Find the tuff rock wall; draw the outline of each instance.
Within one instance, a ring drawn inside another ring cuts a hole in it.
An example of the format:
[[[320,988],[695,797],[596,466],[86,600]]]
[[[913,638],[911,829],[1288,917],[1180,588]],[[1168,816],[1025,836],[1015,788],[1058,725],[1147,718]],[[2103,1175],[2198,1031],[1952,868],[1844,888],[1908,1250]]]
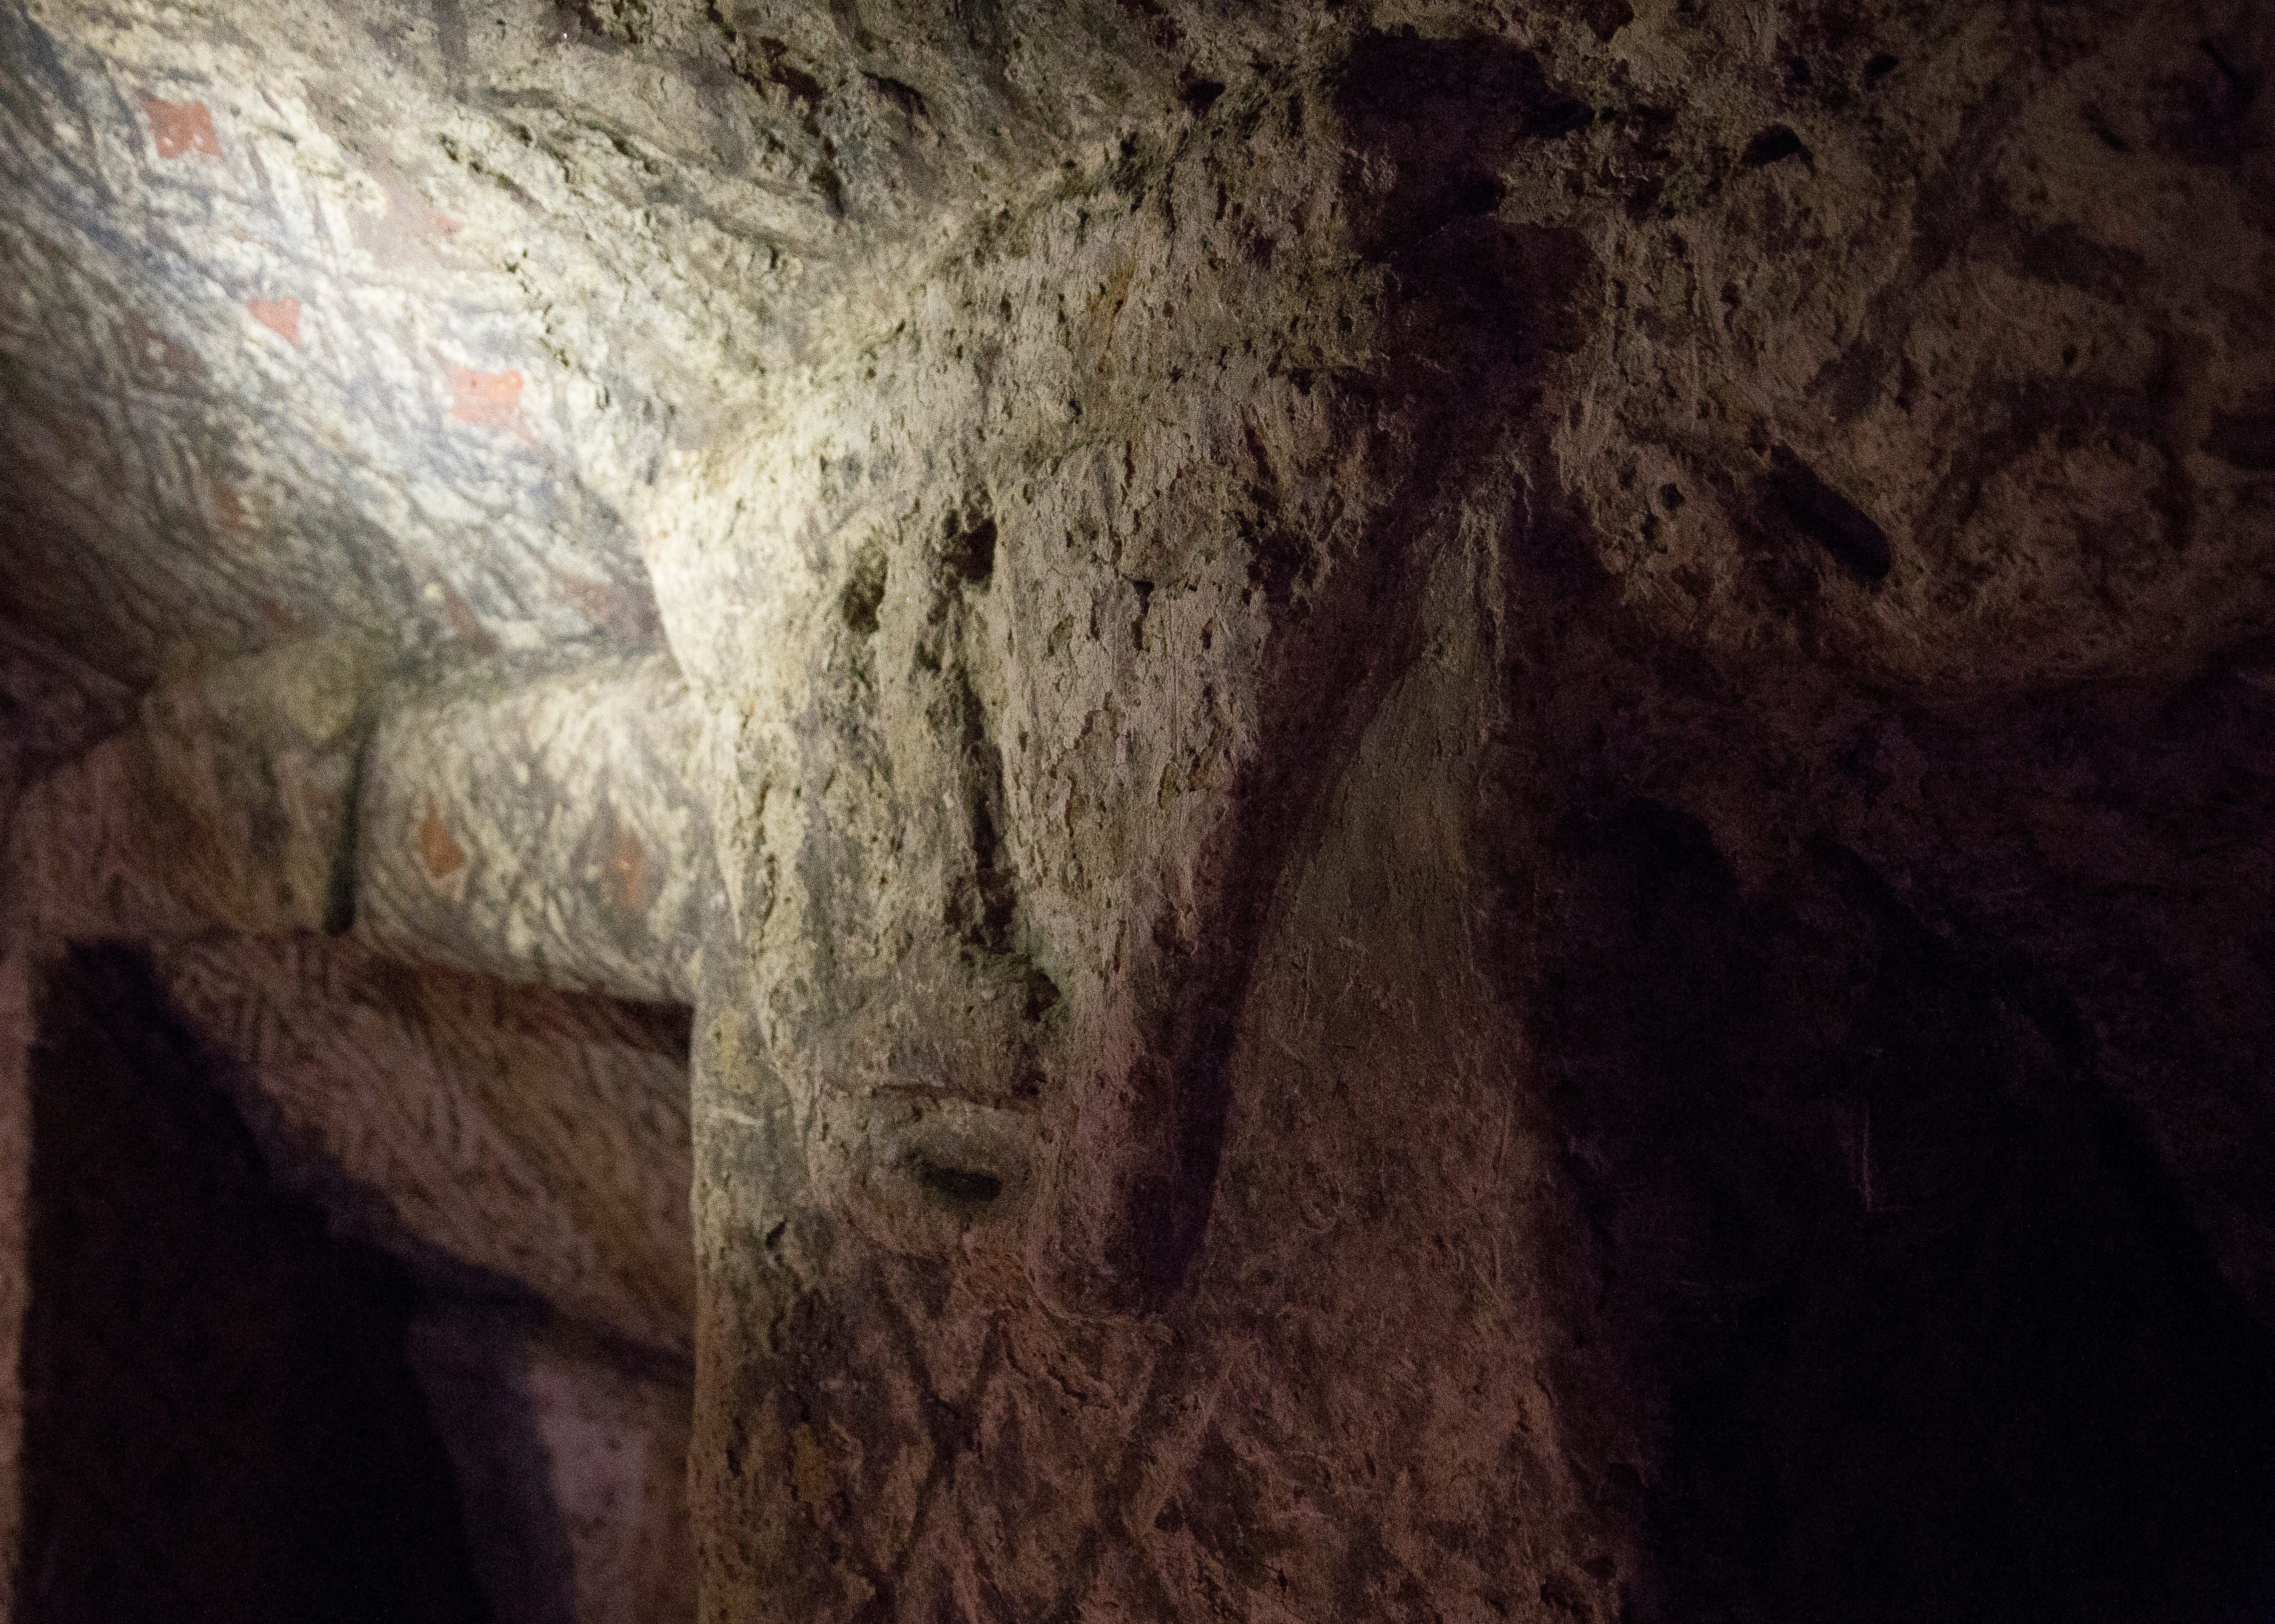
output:
[[[2248,4],[1085,6],[500,4],[280,12],[24,6],[6,12],[15,619],[144,700],[123,775],[90,755],[19,819],[18,888],[46,932],[124,931],[115,903],[159,895],[139,930],[348,928],[386,954],[693,1005],[691,1519],[703,1618],[2251,1619],[2275,1601],[2270,1054],[2275,638],[2270,622],[2275,30]],[[329,731],[224,697],[321,672]],[[547,1279],[621,1306],[623,1249]]]
[[[14,1618],[459,1618],[561,1624],[692,1616],[684,1484],[689,1401],[684,1023],[672,1016],[378,965],[339,945],[183,943],[154,953],[85,945],[30,966],[26,1086],[29,1164],[22,1362],[24,1525]]]
[[[900,323],[661,509],[649,557],[674,652],[714,707],[721,861],[752,971],[709,990],[698,1043],[699,1494],[712,1618],[896,1615],[949,1605],[976,1616],[2053,1616],[2098,1607],[2241,1614],[2265,1575],[2264,1209],[2222,1174],[2265,1114],[2265,512],[2251,453],[2264,258],[2228,36],[2070,12],[2032,21],[1842,17],[1772,42],[1733,18],[1435,36],[1357,31],[1229,88],[1176,140],[1144,145],[941,264]],[[2121,1482],[2196,1485],[2122,1537]],[[2232,168],[2180,108],[2233,110]],[[753,590],[762,561],[790,556],[793,587]]]

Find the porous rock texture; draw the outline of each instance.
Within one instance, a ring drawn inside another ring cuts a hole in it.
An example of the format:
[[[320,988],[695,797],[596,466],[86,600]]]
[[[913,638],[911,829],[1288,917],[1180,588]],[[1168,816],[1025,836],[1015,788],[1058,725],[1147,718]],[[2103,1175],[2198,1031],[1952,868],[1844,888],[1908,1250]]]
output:
[[[2275,1458],[2275,662],[2274,24],[2238,3],[1279,5],[345,4],[311,22],[134,3],[4,11],[8,410],[16,622],[130,691],[312,638],[368,650],[348,813],[321,824],[344,910],[388,953],[694,1003],[692,1517],[704,1618],[2249,1619],[2267,1608]],[[591,786],[600,759],[638,762],[619,820]],[[589,729],[562,719],[575,664],[594,674]]]

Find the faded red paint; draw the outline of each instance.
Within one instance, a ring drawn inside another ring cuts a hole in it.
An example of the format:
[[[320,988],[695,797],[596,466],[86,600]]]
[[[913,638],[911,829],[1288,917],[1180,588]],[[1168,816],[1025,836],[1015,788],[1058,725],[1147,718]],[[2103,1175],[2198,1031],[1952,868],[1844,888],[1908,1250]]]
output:
[[[204,375],[204,365],[194,352],[172,339],[139,311],[128,311],[124,322],[124,337],[130,366],[140,381],[157,387],[181,388],[199,382]]]
[[[652,599],[647,594],[615,581],[594,581],[562,568],[548,565],[548,571],[592,625],[629,643],[650,639],[661,633]]]
[[[576,603],[589,623],[601,629],[611,626],[622,615],[621,592],[609,583],[593,581],[558,567],[549,569],[549,573]]]
[[[219,160],[223,155],[208,108],[200,102],[175,102],[147,96],[143,104],[158,157],[173,160],[193,153]]]
[[[647,900],[646,879],[647,863],[644,846],[631,831],[619,822],[614,823],[609,866],[609,888],[617,916],[630,923],[638,920],[645,914]]]
[[[297,347],[300,342],[301,302],[296,298],[270,298],[253,297],[245,300],[247,311],[253,318]]]
[[[255,597],[255,604],[270,631],[280,636],[296,636],[307,629],[305,618],[272,596],[262,594]]]
[[[400,267],[432,267],[441,263],[435,248],[457,233],[457,223],[434,207],[412,177],[382,159],[374,158],[367,172],[383,197],[384,208],[375,215],[357,210],[350,216],[359,243],[382,263]]]
[[[518,370],[487,372],[443,361],[452,397],[451,416],[454,420],[475,426],[497,428],[512,434],[533,445],[536,443],[523,418],[521,401],[524,378]]]
[[[251,527],[249,515],[239,491],[231,482],[216,480],[212,488],[212,504],[216,520],[223,529],[233,534],[245,534]]]
[[[481,653],[494,653],[497,646],[470,603],[456,588],[446,582],[440,582],[441,598],[444,617],[454,637]]]
[[[432,797],[425,802],[424,814],[417,831],[422,862],[430,876],[437,881],[446,880],[465,865],[466,856],[453,835]]]

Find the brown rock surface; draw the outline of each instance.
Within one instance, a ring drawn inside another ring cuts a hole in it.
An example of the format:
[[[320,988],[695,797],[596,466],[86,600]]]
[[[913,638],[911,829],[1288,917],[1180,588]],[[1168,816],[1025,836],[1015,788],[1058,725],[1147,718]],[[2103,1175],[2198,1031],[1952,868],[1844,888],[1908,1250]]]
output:
[[[350,634],[372,646],[348,892],[367,943],[468,969],[693,1001],[693,1232],[663,1224],[666,1061],[608,1016],[297,946],[168,948],[176,998],[249,1010],[283,1123],[349,1169],[382,1166],[396,1108],[472,1110],[465,1188],[372,1172],[392,1222],[613,1333],[695,1350],[690,1504],[706,1618],[2229,1619],[2274,1605],[2275,1039],[2275,26],[2244,3],[1380,5],[454,4],[198,14],[132,1],[0,10],[0,245],[12,634],[70,646],[106,695]],[[142,728],[190,762],[283,759],[266,723],[217,755],[172,711]],[[389,1096],[309,1084],[414,1053],[459,1057]],[[71,827],[141,827],[160,796],[122,777]]]

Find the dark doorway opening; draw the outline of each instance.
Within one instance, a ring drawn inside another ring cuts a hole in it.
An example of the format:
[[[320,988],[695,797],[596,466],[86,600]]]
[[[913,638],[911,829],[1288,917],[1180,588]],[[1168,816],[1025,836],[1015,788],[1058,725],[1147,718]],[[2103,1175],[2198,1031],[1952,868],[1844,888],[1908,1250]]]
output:
[[[57,962],[43,981],[33,1063],[29,1244],[30,1300],[25,1331],[24,1530],[18,1583],[22,1624],[107,1619],[267,1624],[486,1621],[451,1471],[404,1351],[419,1292],[401,1262],[331,1235],[319,1207],[279,1193],[244,1122],[133,953],[79,948]]]

